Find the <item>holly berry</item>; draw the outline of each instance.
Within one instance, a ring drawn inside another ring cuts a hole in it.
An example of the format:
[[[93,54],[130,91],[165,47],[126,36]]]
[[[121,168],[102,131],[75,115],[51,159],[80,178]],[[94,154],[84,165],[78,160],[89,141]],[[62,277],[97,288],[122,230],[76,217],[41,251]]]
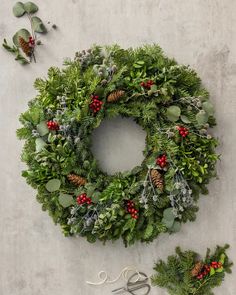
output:
[[[32,47],[36,46],[35,45],[35,41],[31,35],[29,38],[28,44]]]
[[[184,139],[189,133],[189,132],[188,128],[182,126],[178,126],[176,127],[179,132],[179,133]]]
[[[55,131],[59,130],[59,126],[58,122],[54,121],[50,120],[52,121],[49,121],[47,122],[47,126],[49,130],[57,130]]]
[[[154,85],[154,81],[153,80],[149,80],[146,82],[141,82],[140,84],[143,88],[147,89],[151,89],[151,86]]]
[[[101,110],[103,102],[99,100],[99,96],[97,95],[91,95],[92,102],[91,103],[89,106],[91,110],[92,110],[94,114]]]
[[[91,198],[87,197],[88,196],[84,193],[80,195],[77,197],[77,202],[79,205],[88,204],[86,205],[91,205],[92,203],[92,202]]]
[[[156,164],[160,166],[162,168],[163,168],[167,166],[167,158],[166,154],[164,154],[160,156],[156,159]]]
[[[138,219],[138,211],[135,207],[135,205],[133,201],[132,200],[128,200],[126,203],[126,209],[129,214],[130,214],[133,219]]]

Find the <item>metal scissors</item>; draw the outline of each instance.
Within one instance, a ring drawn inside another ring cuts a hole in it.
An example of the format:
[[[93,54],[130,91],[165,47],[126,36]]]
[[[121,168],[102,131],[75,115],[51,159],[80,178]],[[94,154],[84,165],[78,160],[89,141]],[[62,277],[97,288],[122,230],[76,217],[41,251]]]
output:
[[[127,282],[126,286],[112,290],[112,293],[119,294],[126,292],[131,294],[134,295],[148,295],[151,289],[150,285],[148,283],[148,278],[146,274],[142,272],[137,272],[130,276]],[[141,290],[140,292],[137,290]]]

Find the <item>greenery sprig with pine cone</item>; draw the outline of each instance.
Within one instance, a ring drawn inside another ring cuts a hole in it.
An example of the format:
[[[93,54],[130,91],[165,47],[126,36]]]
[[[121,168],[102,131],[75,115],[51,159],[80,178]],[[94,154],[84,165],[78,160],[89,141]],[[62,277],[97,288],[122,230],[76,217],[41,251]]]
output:
[[[15,55],[15,60],[22,64],[22,65],[29,64],[32,60],[36,62],[35,53],[35,48],[43,43],[37,38],[39,34],[44,34],[48,32],[42,20],[37,16],[32,16],[39,10],[38,6],[34,3],[29,1],[24,3],[20,2],[16,2],[13,8],[13,12],[14,16],[19,17],[26,15],[29,20],[31,29],[30,31],[24,28],[17,31],[14,35],[12,39],[14,44],[10,46],[5,38],[2,46],[9,52]],[[54,25],[51,27],[56,28],[56,26]]]
[[[183,251],[178,247],[176,250],[176,255],[168,256],[167,261],[159,260],[153,269],[157,272],[152,277],[152,283],[154,286],[158,286],[162,288],[166,288],[170,295],[214,295],[212,289],[220,285],[223,281],[226,273],[231,273],[232,262],[230,262],[225,250],[229,248],[229,244],[222,247],[218,246],[212,254],[208,248],[205,259],[203,259],[194,251]]]
[[[42,209],[48,211],[54,222],[60,224],[65,235],[78,235],[86,237],[89,242],[123,239],[126,246],[138,241],[150,242],[163,232],[173,233],[179,231],[182,223],[196,220],[197,202],[201,194],[207,194],[207,185],[211,178],[215,176],[215,166],[218,159],[215,149],[218,143],[209,133],[209,128],[215,125],[213,107],[209,100],[209,94],[202,86],[199,78],[195,72],[188,67],[179,65],[172,59],[166,57],[158,45],[124,49],[115,45],[106,47],[94,46],[86,51],[78,52],[74,60],[66,60],[64,69],[50,68],[47,79],[37,79],[34,84],[39,93],[29,104],[29,108],[19,119],[24,126],[17,131],[18,138],[26,140],[21,158],[29,167],[22,173],[28,183],[38,190],[37,200],[42,204]],[[127,172],[108,175],[101,170],[91,151],[91,135],[94,129],[99,127],[102,121],[117,116],[133,118],[147,133],[144,154],[145,158],[141,165]]]

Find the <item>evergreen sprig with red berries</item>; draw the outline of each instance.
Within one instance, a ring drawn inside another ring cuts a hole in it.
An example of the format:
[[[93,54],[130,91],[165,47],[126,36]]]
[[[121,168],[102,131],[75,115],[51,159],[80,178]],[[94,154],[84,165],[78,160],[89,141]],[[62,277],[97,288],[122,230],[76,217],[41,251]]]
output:
[[[105,47],[95,46],[77,53],[74,60],[67,60],[63,69],[49,68],[47,79],[36,79],[35,86],[39,93],[29,104],[29,108],[20,118],[23,127],[17,131],[18,137],[26,140],[22,158],[29,167],[22,173],[28,183],[38,190],[37,200],[42,204],[43,210],[47,210],[55,222],[60,224],[65,235],[80,235],[87,238],[89,242],[123,239],[125,245],[131,245],[137,241],[148,242],[152,241],[162,233],[175,233],[181,229],[181,224],[196,219],[197,203],[201,193],[207,193],[207,185],[210,179],[215,176],[215,167],[218,157],[215,151],[217,140],[210,135],[209,128],[215,125],[213,109],[206,90],[201,86],[200,80],[196,73],[188,67],[178,65],[174,60],[166,58],[158,45],[146,46],[134,49],[123,49],[116,45]],[[101,169],[91,150],[91,135],[95,128],[99,127],[103,120],[119,116],[133,118],[147,133],[143,162],[129,171],[108,175]]]
[[[44,34],[48,32],[43,22],[39,17],[34,15],[38,10],[38,6],[34,3],[29,1],[24,3],[22,2],[16,2],[13,8],[13,13],[15,17],[27,16],[30,23],[30,31],[24,28],[17,31],[14,35],[12,39],[14,45],[9,45],[5,38],[2,46],[9,52],[15,55],[15,60],[19,62],[19,63],[23,65],[28,64],[32,61],[36,62],[35,53],[35,48],[43,43],[38,39],[38,34]]]
[[[189,250],[183,252],[180,248],[176,248],[176,255],[172,255],[167,258],[167,262],[160,260],[156,263],[154,269],[156,272],[152,277],[152,283],[154,286],[158,286],[162,288],[166,288],[170,295],[213,295],[212,289],[220,285],[223,281],[226,273],[231,273],[232,263],[227,256],[226,251],[229,247],[229,245],[225,245],[224,247],[217,246],[214,253],[211,254],[208,248],[205,259],[201,259],[200,255],[193,251]]]

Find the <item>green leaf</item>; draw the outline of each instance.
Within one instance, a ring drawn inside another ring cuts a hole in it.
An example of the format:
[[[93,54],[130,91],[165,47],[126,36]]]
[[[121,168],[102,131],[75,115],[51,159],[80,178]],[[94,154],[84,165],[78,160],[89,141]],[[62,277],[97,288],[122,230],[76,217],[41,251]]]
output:
[[[38,10],[38,6],[32,2],[27,2],[23,4],[24,6],[24,8],[27,13],[32,13],[30,14],[37,12]]]
[[[165,209],[163,213],[163,217],[164,219],[173,221],[175,218],[175,216],[174,216],[172,208],[169,208]]]
[[[218,273],[219,273],[223,272],[224,268],[222,267],[219,268],[215,271]]]
[[[13,44],[14,42],[15,46],[20,47],[19,41],[19,37],[21,37],[26,41],[28,42],[30,36],[31,36],[30,32],[26,29],[22,29],[18,31],[14,34],[13,39]]]
[[[176,220],[171,228],[170,227],[171,232],[175,233],[180,231],[181,227],[181,223],[177,221]]]
[[[169,220],[164,218],[163,217],[162,222],[168,229],[171,229],[173,227],[174,221],[175,220]]]
[[[26,11],[24,7],[24,4],[21,2],[16,2],[14,6],[13,7],[13,12],[14,16],[19,17],[20,17],[24,15]]]
[[[46,189],[50,192],[53,192],[59,190],[59,189],[61,185],[61,181],[58,179],[52,179],[48,181],[46,185]]]
[[[203,124],[207,123],[208,119],[208,114],[204,111],[201,110],[196,116],[196,119],[199,125],[203,125]]]
[[[220,257],[220,258],[219,262],[223,264],[224,264],[224,263],[226,256],[223,252]]]
[[[177,106],[170,106],[167,110],[166,114],[168,119],[173,122],[176,122],[179,118],[181,113],[181,109]]]
[[[214,108],[212,104],[208,101],[207,101],[203,103],[202,105],[203,111],[204,109],[209,116],[210,116],[214,114]]]
[[[47,126],[46,121],[44,121],[40,122],[37,126],[37,130],[40,136],[44,136],[49,133],[48,127]]]
[[[35,16],[33,17],[32,18],[32,26],[34,31],[38,33],[46,33],[47,31],[47,30],[41,19]]]
[[[45,141],[41,138],[37,138],[35,141],[36,147],[36,152],[38,153],[39,152],[47,145]]]
[[[152,235],[154,229],[152,224],[148,224],[144,232],[143,237],[145,240],[150,239],[150,238]]]
[[[94,193],[92,195],[92,201],[94,202],[98,202],[101,194],[102,193],[98,191],[94,191]]]
[[[74,200],[72,196],[68,194],[60,193],[58,200],[61,205],[65,208],[66,208],[74,204]]]
[[[215,274],[215,270],[212,266],[210,269],[210,276],[214,275]]]
[[[183,115],[180,116],[180,117],[182,121],[183,122],[187,124],[192,122],[188,119],[188,117],[184,115]]]

